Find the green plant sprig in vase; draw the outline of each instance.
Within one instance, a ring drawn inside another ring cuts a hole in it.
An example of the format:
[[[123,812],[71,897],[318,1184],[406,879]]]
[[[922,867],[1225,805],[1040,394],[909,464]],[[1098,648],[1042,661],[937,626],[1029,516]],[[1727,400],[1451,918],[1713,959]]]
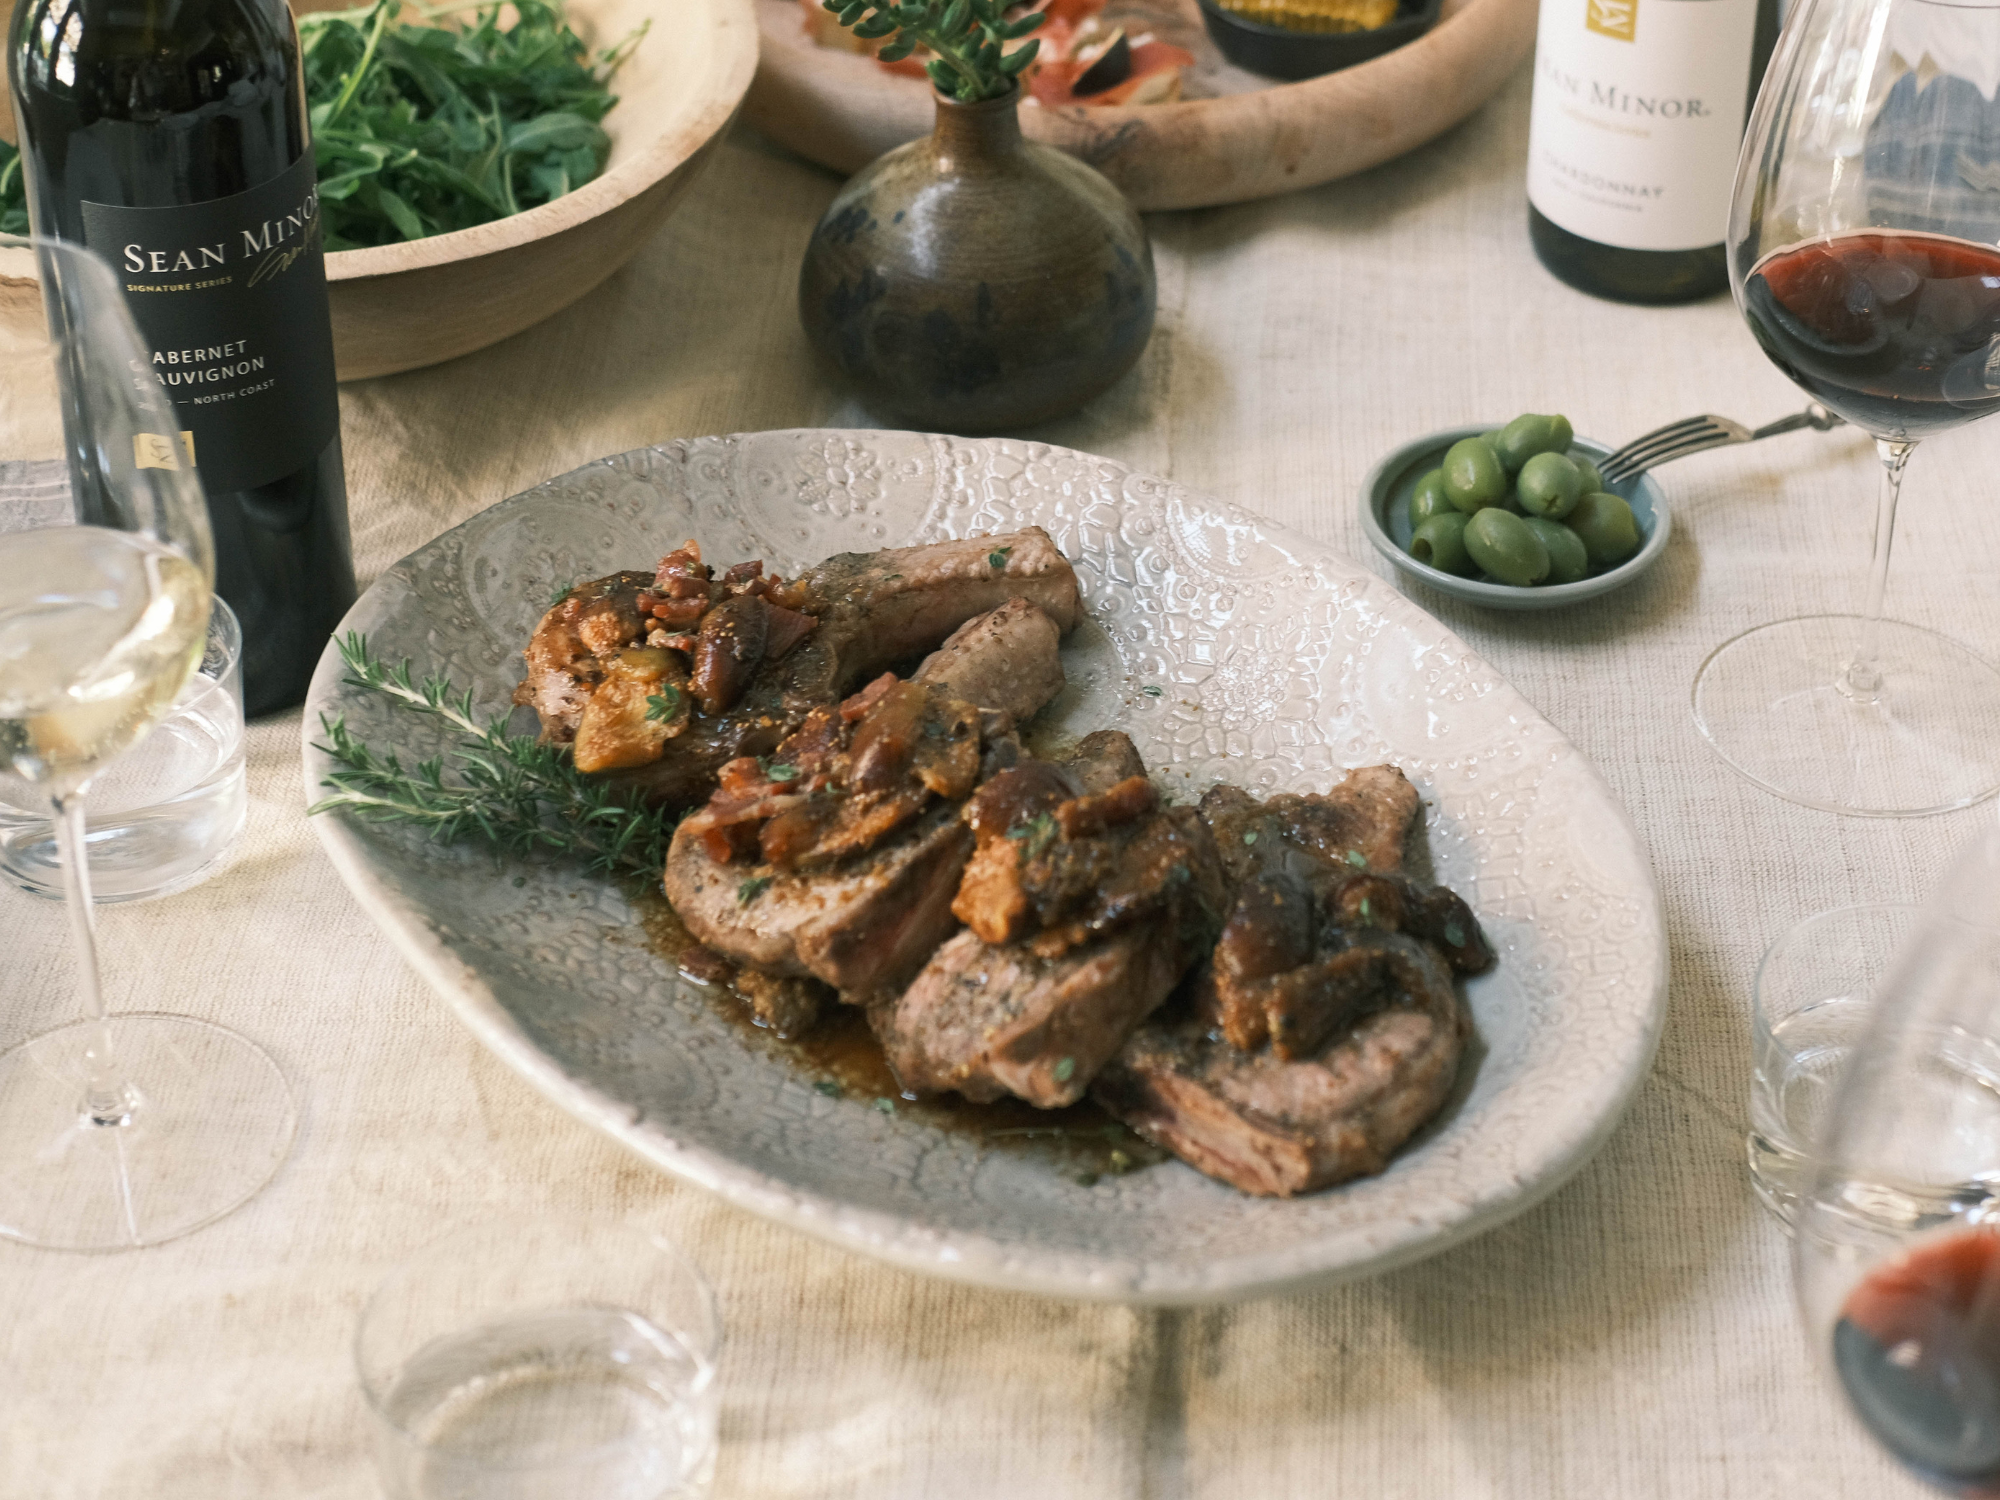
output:
[[[822,7],[863,40],[889,39],[875,54],[881,62],[896,62],[908,57],[921,44],[936,54],[925,66],[933,85],[948,97],[967,103],[1003,98],[1015,88],[1018,76],[1039,52],[1039,39],[1008,52],[1005,44],[1027,36],[1042,25],[1046,16],[1038,10],[1009,21],[1004,16],[1009,0],[906,0],[902,3],[882,3],[878,0],[822,0]]]

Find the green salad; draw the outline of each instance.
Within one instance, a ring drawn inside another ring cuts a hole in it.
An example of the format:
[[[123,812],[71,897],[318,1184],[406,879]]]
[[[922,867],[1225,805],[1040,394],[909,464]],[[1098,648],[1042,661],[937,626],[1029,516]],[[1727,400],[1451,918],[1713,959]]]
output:
[[[490,222],[561,197],[602,172],[611,144],[600,122],[616,102],[610,79],[644,34],[643,26],[610,49],[594,54],[569,24],[560,0],[529,0],[432,7],[378,0],[365,8],[300,16],[298,24],[319,178],[326,246],[329,251],[401,242]],[[26,233],[28,221],[17,151],[0,141],[0,232]]]

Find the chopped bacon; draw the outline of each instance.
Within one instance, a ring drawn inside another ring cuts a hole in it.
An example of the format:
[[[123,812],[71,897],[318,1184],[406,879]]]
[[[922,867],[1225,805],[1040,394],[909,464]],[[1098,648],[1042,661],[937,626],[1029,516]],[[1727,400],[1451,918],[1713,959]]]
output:
[[[699,542],[691,539],[681,547],[662,558],[655,575],[655,590],[672,598],[707,597],[712,570],[702,562]]]
[[[1145,776],[1133,776],[1118,783],[1100,794],[1083,796],[1065,802],[1054,810],[1055,821],[1066,839],[1077,839],[1097,834],[1150,813],[1159,806],[1158,791]]]
[[[710,856],[723,864],[741,856],[757,855],[760,825],[809,800],[805,797],[786,790],[782,793],[733,797],[720,790],[708,804],[685,820],[684,826],[691,835],[701,837]],[[748,764],[766,787],[753,759]]]
[[[705,595],[700,597],[680,598],[671,598],[653,605],[650,612],[654,618],[670,626],[684,628],[698,623],[709,606]]]
[[[841,703],[839,713],[844,721],[851,723],[865,716],[874,705],[900,681],[893,673],[886,673]]]
[[[738,757],[724,764],[718,774],[718,789],[715,800],[745,800],[761,796],[770,785],[770,780],[759,760],[753,757]]]
[[[735,592],[743,591],[741,587],[761,578],[764,563],[760,559],[735,564],[725,572],[722,581],[725,588]]]

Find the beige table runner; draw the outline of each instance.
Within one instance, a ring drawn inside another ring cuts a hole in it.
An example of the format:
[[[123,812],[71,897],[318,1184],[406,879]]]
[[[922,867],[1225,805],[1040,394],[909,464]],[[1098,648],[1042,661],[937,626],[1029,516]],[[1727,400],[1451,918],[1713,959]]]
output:
[[[1742,1175],[1749,977],[1763,944],[1797,916],[1846,899],[1921,891],[1988,811],[1913,824],[1842,821],[1765,798],[1712,761],[1688,718],[1686,688],[1706,651],[1747,624],[1851,601],[1867,546],[1873,467],[1863,440],[1794,436],[1665,470],[1679,525],[1664,563],[1633,591],[1559,614],[1499,616],[1419,595],[1588,752],[1631,808],[1665,889],[1675,975],[1663,1050],[1625,1125],[1572,1185],[1526,1216],[1442,1258],[1360,1285],[1222,1309],[1156,1313],[990,1294],[886,1269],[728,1209],[646,1167],[561,1114],[491,1060],[402,963],[338,884],[301,815],[297,715],[252,727],[250,829],[227,872],[194,892],[103,917],[114,1004],[193,1011],[265,1039],[299,1082],[306,1109],[297,1155],[258,1202],[222,1224],[168,1247],[93,1260],[0,1247],[0,1497],[12,1500],[271,1500],[374,1495],[347,1350],[355,1309],[392,1262],[448,1227],[502,1212],[617,1210],[682,1238],[720,1286],[728,1325],[719,1496],[733,1500],[1185,1500],[1916,1496],[1821,1390],[1792,1314],[1784,1244]],[[1535,265],[1524,231],[1525,74],[1466,126],[1409,159],[1354,181],[1268,203],[1156,218],[1160,325],[1141,368],[1090,412],[1033,434],[1158,471],[1365,555],[1354,494],[1374,457],[1416,432],[1533,409],[1565,409],[1581,432],[1614,440],[1699,410],[1764,422],[1803,403],[1759,355],[1726,301],[1668,311],[1615,307],[1566,291]],[[346,388],[342,416],[363,581],[484,505],[594,457],[680,434],[870,421],[812,373],[792,305],[797,259],[835,181],[739,136],[655,244],[562,319],[447,367]],[[1993,498],[2000,423],[1929,443],[1915,461],[1891,608],[2000,654],[2000,517]],[[48,904],[0,890],[0,1043],[71,1015],[60,915]]]

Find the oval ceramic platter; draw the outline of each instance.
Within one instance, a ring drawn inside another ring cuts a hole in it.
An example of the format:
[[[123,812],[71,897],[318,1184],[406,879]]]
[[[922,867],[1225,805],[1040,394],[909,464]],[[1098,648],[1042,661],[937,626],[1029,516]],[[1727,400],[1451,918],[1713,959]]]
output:
[[[816,1078],[648,948],[621,888],[558,862],[502,864],[483,846],[437,847],[409,833],[325,815],[314,822],[341,876],[402,951],[486,1044],[555,1102],[669,1171],[750,1210],[895,1264],[994,1287],[1149,1304],[1213,1301],[1376,1272],[1443,1249],[1526,1209],[1573,1173],[1606,1138],[1648,1068],[1664,1014],[1667,961],[1660,905],[1646,857],[1622,808],[1586,759],[1446,629],[1368,570],[1259,518],[1098,456],[1014,441],[820,429],[679,441],[598,461],[495,506],[410,555],[377,581],[346,619],[383,658],[449,674],[490,714],[506,714],[524,643],[552,595],[573,581],[651,562],[691,535],[716,559],[763,558],[786,574],[830,554],[1042,525],[1077,566],[1091,615],[1063,648],[1071,686],[1050,710],[1064,731],[1123,728],[1167,787],[1188,795],[1223,777],[1264,792],[1323,789],[1349,768],[1391,760],[1406,769],[1429,805],[1421,835],[1437,877],[1471,900],[1501,960],[1466,989],[1479,1036],[1446,1111],[1378,1176],[1293,1201],[1253,1200],[1174,1161],[1089,1183],[1033,1143],[989,1142],[814,1086]],[[305,782],[312,798],[329,763],[311,742],[325,713],[412,762],[442,750],[428,723],[349,687],[329,650],[308,698]]]

